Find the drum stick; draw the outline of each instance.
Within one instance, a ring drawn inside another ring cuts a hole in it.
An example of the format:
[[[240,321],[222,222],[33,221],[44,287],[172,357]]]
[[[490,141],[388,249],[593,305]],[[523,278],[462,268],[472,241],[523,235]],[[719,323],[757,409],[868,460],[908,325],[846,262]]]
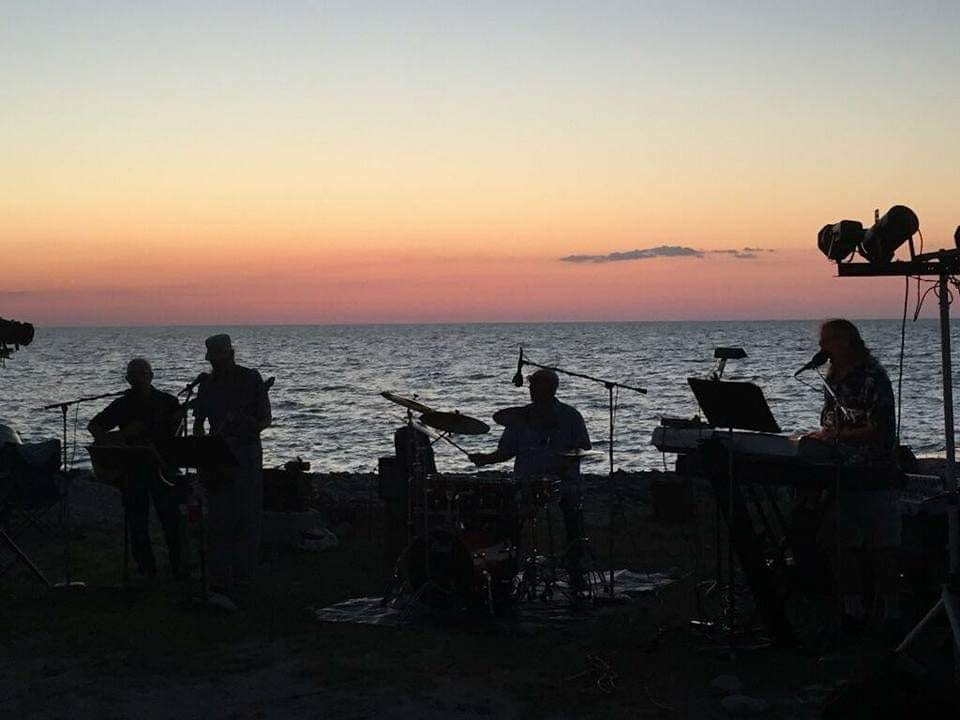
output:
[[[444,440],[453,446],[466,456],[469,458],[470,453],[443,433],[435,434],[424,424],[415,420],[414,424],[419,431],[430,437]]]

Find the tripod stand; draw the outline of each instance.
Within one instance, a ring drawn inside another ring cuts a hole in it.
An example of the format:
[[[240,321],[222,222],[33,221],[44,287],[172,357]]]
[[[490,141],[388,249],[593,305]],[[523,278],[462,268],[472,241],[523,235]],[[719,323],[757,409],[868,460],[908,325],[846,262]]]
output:
[[[960,250],[948,250],[914,256],[911,242],[911,260],[872,264],[838,262],[838,276],[843,277],[937,277],[939,311],[946,460],[945,469],[945,491],[948,495],[948,528],[949,562],[946,582],[942,586],[939,600],[914,629],[906,636],[897,649],[898,653],[904,652],[920,635],[927,626],[943,611],[949,621],[954,647],[955,672],[960,676],[960,517],[958,513],[958,487],[955,467],[956,459],[952,376],[951,336],[949,307],[951,299],[950,286],[960,274]]]
[[[608,482],[610,497],[609,532],[609,581],[607,589],[608,596],[612,599],[614,595],[614,562],[613,558],[615,541],[614,525],[615,513],[615,496],[614,479],[615,469],[614,460],[615,426],[617,400],[620,388],[642,394],[647,394],[647,389],[632,386],[557,367],[540,364],[524,358],[523,350],[521,346],[518,367],[518,376],[520,367],[527,365],[572,377],[580,378],[603,385],[607,389],[608,397],[609,423],[608,427],[609,433],[608,455],[609,463],[609,478]],[[522,386],[522,375],[519,382]]]

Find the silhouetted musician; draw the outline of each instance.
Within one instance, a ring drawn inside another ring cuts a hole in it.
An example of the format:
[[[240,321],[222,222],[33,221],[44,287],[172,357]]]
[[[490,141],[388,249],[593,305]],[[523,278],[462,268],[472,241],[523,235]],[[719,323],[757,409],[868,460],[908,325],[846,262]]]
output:
[[[260,433],[272,423],[271,410],[267,387],[258,371],[236,364],[230,335],[221,334],[206,338],[206,358],[212,365],[211,375],[200,385],[194,407],[194,435],[203,435],[206,431],[203,423],[209,423],[209,432],[223,437],[233,454],[238,465],[220,469],[208,484],[208,536],[210,543],[209,571],[212,589],[230,595],[241,589],[252,580],[256,568],[260,537],[263,496],[262,448]]]
[[[153,373],[149,361],[137,357],[127,364],[126,379],[132,387],[92,419],[87,427],[97,444],[120,444],[144,447],[145,451],[126,463],[120,481],[133,555],[141,575],[155,577],[157,568],[149,537],[149,505],[151,496],[164,533],[168,550],[170,570],[177,577],[181,571],[178,525],[179,521],[178,506],[182,500],[182,490],[165,483],[160,473],[170,474],[155,450],[174,436],[182,415],[176,397],[152,387]]]
[[[819,345],[831,358],[826,380],[829,387],[821,414],[821,429],[806,437],[836,445],[844,463],[879,467],[895,465],[896,419],[894,394],[887,372],[867,348],[856,326],[847,320],[833,319],[821,325]],[[838,575],[843,598],[844,614],[857,623],[865,619],[863,578],[866,565],[871,566],[876,591],[881,601],[882,621],[894,622],[900,615],[896,549],[901,543],[900,513],[898,506],[899,492],[893,488],[867,490],[841,489],[838,499],[838,537],[840,564]]]
[[[559,401],[556,397],[560,379],[552,370],[540,369],[528,377],[531,404],[525,406],[513,422],[507,425],[500,439],[497,450],[491,453],[475,453],[470,455],[471,461],[479,467],[515,458],[514,473],[519,480],[551,476],[560,480],[560,504],[564,520],[567,545],[566,565],[572,581],[577,585],[582,584],[582,503],[579,460],[558,454],[566,451],[591,449],[591,443],[583,418],[575,408]]]

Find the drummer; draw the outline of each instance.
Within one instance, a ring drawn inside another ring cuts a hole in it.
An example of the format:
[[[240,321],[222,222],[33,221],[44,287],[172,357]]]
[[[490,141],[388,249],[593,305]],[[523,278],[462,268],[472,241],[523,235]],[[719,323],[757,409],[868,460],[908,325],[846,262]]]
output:
[[[583,530],[579,459],[561,456],[564,451],[591,449],[591,442],[582,415],[574,408],[556,399],[559,382],[557,374],[553,370],[540,369],[528,377],[531,403],[518,411],[507,424],[495,452],[470,454],[470,460],[479,467],[514,459],[514,475],[519,480],[550,476],[560,480],[560,506],[563,514],[567,545],[566,566],[574,585],[582,585]]]

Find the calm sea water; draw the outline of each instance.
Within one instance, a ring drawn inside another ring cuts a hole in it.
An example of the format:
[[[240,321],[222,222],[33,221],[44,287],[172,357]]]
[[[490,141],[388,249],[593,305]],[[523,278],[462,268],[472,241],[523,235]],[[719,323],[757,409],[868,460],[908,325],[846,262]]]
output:
[[[277,464],[299,455],[319,471],[375,470],[378,456],[392,453],[392,432],[404,419],[403,410],[378,396],[382,389],[417,398],[439,410],[457,410],[489,422],[495,409],[525,403],[528,391],[512,386],[519,344],[529,359],[649,389],[647,396],[622,391],[617,412],[616,462],[619,467],[637,469],[662,467],[663,458],[647,443],[661,415],[693,416],[698,410],[684,379],[711,371],[715,346],[742,346],[750,357],[729,363],[726,378],[759,382],[783,430],[795,433],[816,426],[822,394],[793,380],[792,373],[816,352],[817,321],[792,322],[629,323],[288,327],[38,328],[34,344],[20,351],[0,371],[0,419],[18,428],[26,441],[61,436],[60,412],[39,410],[43,404],[123,389],[125,362],[140,355],[154,363],[156,387],[175,392],[205,368],[203,338],[217,331],[232,333],[239,363],[260,369],[264,377],[277,376],[271,395],[275,425],[263,435],[267,464]],[[939,337],[937,321],[909,322],[904,366],[902,438],[920,453],[934,453],[943,449]],[[607,392],[602,386],[574,378],[562,378],[559,396],[582,411],[597,448],[606,449],[608,433]],[[857,324],[896,384],[900,336],[899,321],[862,321]],[[70,439],[77,438],[76,463],[85,464],[86,422],[108,401],[97,401],[69,411]],[[467,459],[451,446],[437,445],[438,466],[446,471],[470,470]],[[493,449],[501,430],[495,425],[487,436],[457,438],[469,450]],[[593,464],[597,471],[606,471],[602,460]]]

